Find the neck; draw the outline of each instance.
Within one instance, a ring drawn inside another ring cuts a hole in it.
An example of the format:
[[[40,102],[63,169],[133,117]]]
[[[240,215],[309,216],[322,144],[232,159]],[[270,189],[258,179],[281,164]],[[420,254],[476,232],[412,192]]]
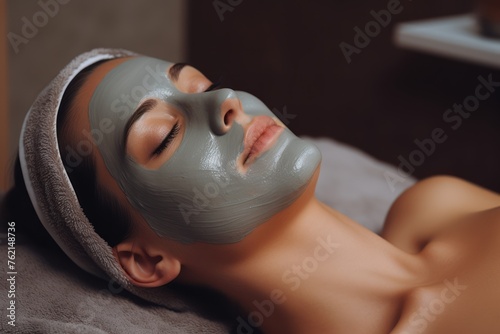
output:
[[[285,214],[258,228],[242,242],[248,256],[227,262],[210,263],[211,270],[203,270],[203,281],[237,302],[246,311],[238,320],[239,326],[243,327],[250,325],[261,328],[265,333],[324,333],[328,332],[343,333],[361,332],[388,333],[398,320],[404,296],[413,288],[421,283],[426,269],[418,257],[401,251],[377,235],[336,211],[326,206],[311,196]]]

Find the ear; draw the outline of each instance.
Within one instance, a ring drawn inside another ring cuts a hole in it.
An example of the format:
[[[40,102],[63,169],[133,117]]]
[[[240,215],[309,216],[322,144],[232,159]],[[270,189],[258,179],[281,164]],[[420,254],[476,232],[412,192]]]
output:
[[[166,284],[172,281],[179,275],[181,268],[181,262],[163,249],[155,249],[153,245],[148,244],[144,245],[139,241],[128,240],[122,242],[113,248],[113,252],[115,256],[131,282],[136,286],[145,287],[158,287]]]

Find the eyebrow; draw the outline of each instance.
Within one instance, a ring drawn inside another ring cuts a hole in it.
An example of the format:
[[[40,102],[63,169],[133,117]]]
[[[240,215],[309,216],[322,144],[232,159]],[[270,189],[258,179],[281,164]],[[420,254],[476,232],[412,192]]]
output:
[[[126,145],[129,133],[131,128],[136,121],[143,115],[147,112],[151,110],[157,105],[157,101],[153,99],[147,99],[137,108],[127,122],[125,126],[124,132],[123,143],[124,147],[126,147]]]
[[[177,63],[173,65],[172,65],[169,70],[168,73],[172,81],[177,81],[180,73],[183,68],[189,65],[186,63]]]

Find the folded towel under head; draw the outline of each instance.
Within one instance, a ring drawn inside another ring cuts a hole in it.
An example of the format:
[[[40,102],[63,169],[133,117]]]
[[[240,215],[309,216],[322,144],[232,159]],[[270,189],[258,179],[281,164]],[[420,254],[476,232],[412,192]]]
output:
[[[23,125],[19,146],[19,155],[23,175],[30,198],[40,220],[48,232],[70,259],[85,271],[118,284],[132,293],[142,298],[178,311],[189,309],[182,293],[168,287],[152,288],[142,288],[132,285],[113,255],[111,247],[98,235],[83,212],[62,161],[58,145],[56,124],[58,111],[65,90],[73,78],[85,68],[99,61],[123,57],[136,56],[134,52],[118,49],[95,49],[78,56],[69,63],[49,84],[38,96],[28,112]]]

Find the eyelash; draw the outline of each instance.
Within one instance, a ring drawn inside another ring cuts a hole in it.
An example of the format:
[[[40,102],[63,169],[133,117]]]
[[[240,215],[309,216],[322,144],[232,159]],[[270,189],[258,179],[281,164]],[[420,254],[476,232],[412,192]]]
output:
[[[219,79],[219,80],[211,84],[204,92],[209,92],[217,89],[221,87],[222,85],[222,80]]]
[[[173,139],[178,135],[180,128],[179,124],[177,123],[176,123],[170,132],[156,149],[153,153],[154,156],[157,156],[161,154],[168,146]]]

